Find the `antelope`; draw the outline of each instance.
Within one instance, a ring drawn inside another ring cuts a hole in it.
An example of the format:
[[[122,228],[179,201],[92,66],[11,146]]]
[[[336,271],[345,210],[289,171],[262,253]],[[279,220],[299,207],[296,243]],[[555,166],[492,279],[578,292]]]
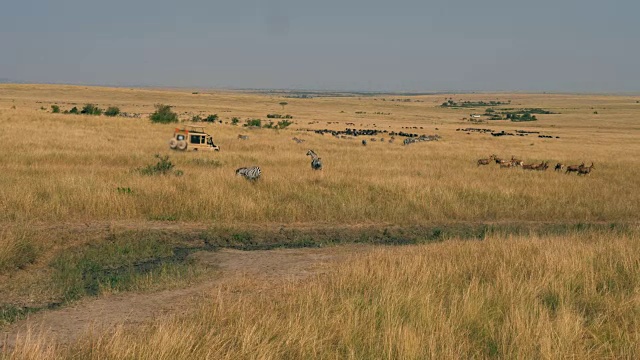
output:
[[[589,167],[581,166],[578,170],[578,175],[589,175],[591,171],[591,170],[595,169],[593,162]]]
[[[511,162],[504,161],[500,163],[500,168],[509,168],[513,166],[514,166],[512,162]]]
[[[566,167],[561,163],[557,163],[555,166],[554,171],[561,171]]]
[[[492,155],[487,159],[488,158],[482,159],[477,160],[477,164],[478,166],[483,165],[488,165],[495,157],[495,155]]]
[[[543,162],[535,168],[535,170],[542,171],[546,171],[548,167],[549,167],[548,162]]]
[[[584,166],[584,161],[582,164],[578,165],[571,165],[566,167],[565,175],[571,172],[578,172],[580,168],[583,168]]]
[[[511,162],[514,166],[522,166],[523,162],[522,160],[518,159],[517,159],[513,156],[512,155]]]
[[[522,167],[522,169],[527,170],[534,170],[537,165],[533,164],[523,164]]]

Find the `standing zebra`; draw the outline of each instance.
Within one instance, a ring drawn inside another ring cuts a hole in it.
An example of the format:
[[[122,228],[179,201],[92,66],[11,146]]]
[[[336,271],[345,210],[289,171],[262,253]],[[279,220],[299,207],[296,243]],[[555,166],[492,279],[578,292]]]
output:
[[[321,158],[319,158],[317,154],[312,150],[309,150],[306,155],[311,157],[312,158],[311,165],[312,169],[315,170],[322,170],[322,165]]]
[[[237,169],[236,171],[236,175],[242,176],[249,180],[255,181],[256,180],[260,177],[261,173],[261,171],[260,167],[256,166],[253,166],[249,167],[242,167]]]

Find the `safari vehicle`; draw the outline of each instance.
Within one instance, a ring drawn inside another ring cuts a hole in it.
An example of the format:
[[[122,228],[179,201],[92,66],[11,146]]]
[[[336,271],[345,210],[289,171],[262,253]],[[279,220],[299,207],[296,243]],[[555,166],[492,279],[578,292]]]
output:
[[[176,128],[174,132],[173,138],[170,139],[169,144],[170,148],[183,151],[192,150],[196,151],[201,150],[211,150],[220,151],[219,147],[213,143],[212,136],[205,132],[204,126],[187,125],[180,128]]]

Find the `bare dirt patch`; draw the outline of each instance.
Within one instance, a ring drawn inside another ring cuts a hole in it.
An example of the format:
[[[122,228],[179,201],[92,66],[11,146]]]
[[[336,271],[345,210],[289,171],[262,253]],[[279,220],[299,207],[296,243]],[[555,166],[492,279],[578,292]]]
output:
[[[249,251],[226,249],[215,252],[199,252],[192,255],[199,263],[218,267],[221,271],[214,277],[191,287],[148,293],[126,293],[106,295],[98,298],[87,298],[64,308],[37,313],[24,320],[8,326],[0,331],[0,348],[13,348],[17,338],[30,332],[45,333],[55,342],[65,344],[72,342],[88,331],[102,331],[120,324],[127,326],[148,322],[158,317],[182,313],[226,279],[241,277],[263,280],[266,286],[274,282],[297,280],[326,271],[330,265],[344,261],[353,254],[364,253],[371,250],[375,246],[358,244],[317,248],[284,249]]]

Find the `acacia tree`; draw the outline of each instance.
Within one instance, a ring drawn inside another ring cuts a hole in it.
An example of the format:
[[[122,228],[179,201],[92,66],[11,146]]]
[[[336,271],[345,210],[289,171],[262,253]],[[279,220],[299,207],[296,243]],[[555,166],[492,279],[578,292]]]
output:
[[[283,101],[284,102],[280,102],[279,105],[281,105],[283,110],[284,110],[284,108],[287,104],[288,106],[288,103]]]

